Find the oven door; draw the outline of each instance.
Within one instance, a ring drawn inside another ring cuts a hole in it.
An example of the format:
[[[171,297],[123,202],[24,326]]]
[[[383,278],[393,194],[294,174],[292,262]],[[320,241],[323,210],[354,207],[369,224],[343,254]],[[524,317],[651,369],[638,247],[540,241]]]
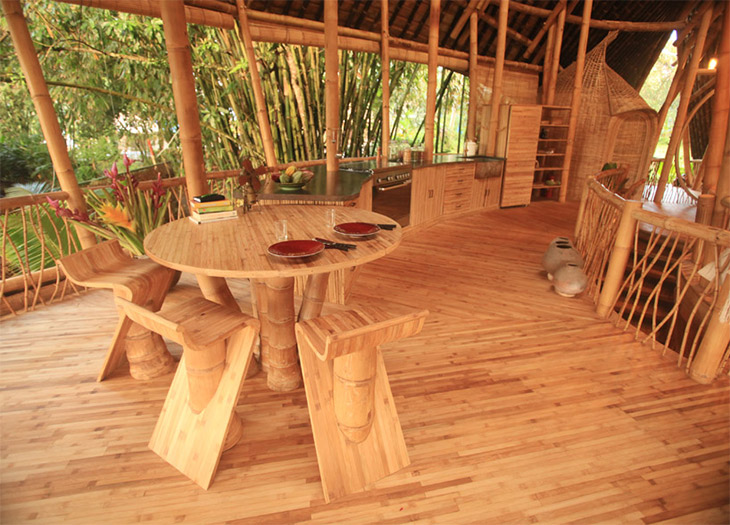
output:
[[[390,217],[404,227],[409,224],[411,193],[411,181],[407,180],[388,186],[386,185],[373,188],[373,197],[372,210],[377,213]]]

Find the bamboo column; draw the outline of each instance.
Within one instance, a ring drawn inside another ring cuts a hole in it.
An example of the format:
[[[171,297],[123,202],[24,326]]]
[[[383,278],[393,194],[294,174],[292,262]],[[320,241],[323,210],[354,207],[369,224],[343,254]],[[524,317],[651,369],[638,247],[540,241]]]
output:
[[[478,85],[477,80],[478,58],[478,13],[475,11],[471,13],[469,20],[470,26],[469,76],[470,82],[467,130],[466,135],[466,140],[476,142],[476,118],[478,103]]]
[[[244,0],[237,0],[239,20],[239,29],[241,37],[243,41],[249,66],[249,70],[256,106],[256,114],[262,140],[267,166],[276,166],[278,163],[276,156],[268,113],[258,68],[258,64],[248,21],[248,15]]]
[[[633,212],[640,209],[642,204],[638,201],[626,201],[617,231],[614,245],[610,257],[606,274],[596,310],[598,315],[604,319],[608,317],[618,294],[625,272],[628,260],[632,251],[634,234],[637,221],[633,216]]]
[[[338,33],[338,0],[325,0],[324,7],[325,68],[326,100],[325,104],[326,116],[326,164],[328,174],[338,171],[339,161],[337,156],[338,150],[340,122],[339,108],[340,104],[339,95]]]
[[[664,102],[658,113],[657,126],[653,141],[654,146],[658,143],[668,112],[673,102],[677,95],[679,87],[683,81],[686,71],[685,67],[688,54],[684,46],[680,46],[678,53],[677,67],[671,84]]]
[[[382,93],[382,126],[381,155],[383,160],[387,160],[389,155],[390,127],[389,113],[390,109],[390,55],[389,32],[389,11],[388,0],[381,0],[381,71]]]
[[[546,100],[546,105],[553,105],[554,103],[556,85],[560,62],[561,51],[565,25],[568,9],[567,7],[558,13],[557,25],[553,26],[555,29],[554,45],[552,51],[553,55],[550,65],[552,65],[548,74],[550,78],[549,84],[549,88]]]
[[[486,146],[488,154],[493,155],[496,153],[496,141],[499,116],[499,111],[502,95],[502,89],[505,57],[507,29],[507,25],[509,10],[509,0],[500,0],[499,10],[498,33],[495,70],[494,72],[490,118],[487,142]]]
[[[554,57],[555,35],[555,27],[553,26],[548,30],[546,44],[545,48],[546,50],[544,58],[543,67],[542,94],[541,98],[542,104],[547,105],[547,102],[550,90],[550,84],[551,80],[550,73],[552,69],[552,64]]]
[[[711,383],[718,373],[718,368],[727,352],[730,341],[730,318],[728,314],[730,310],[730,278],[725,278],[712,313],[707,329],[690,368],[689,377],[702,384]]]
[[[425,124],[424,151],[425,162],[431,162],[433,158],[434,148],[434,130],[435,122],[436,92],[438,53],[438,38],[440,14],[440,0],[431,0],[430,9],[428,47],[428,69],[427,102]]]
[[[559,195],[559,200],[562,204],[566,201],[572,153],[574,145],[578,116],[581,100],[584,67],[588,37],[591,19],[592,4],[594,0],[585,0],[584,5],[577,57],[576,62],[576,67],[571,106],[571,112],[564,158],[565,159],[562,174],[562,178]]]
[[[205,194],[209,192],[205,171],[198,107],[186,24],[184,0],[169,0],[160,3],[166,45],[171,74],[174,100],[179,127],[187,189],[190,196]]]
[[[303,321],[312,319],[320,316],[325,299],[328,285],[329,272],[310,275],[307,280],[298,317],[298,321]]]
[[[684,83],[672,133],[663,164],[654,198],[654,203],[661,203],[665,190],[675,153],[681,139],[684,124],[700,60],[702,56],[708,30],[712,20],[713,8],[710,7],[703,13],[688,69],[685,74]]]
[[[724,212],[721,203],[722,198],[730,194],[730,183],[727,173],[730,152],[728,146],[730,139],[728,132],[730,121],[730,8],[726,2],[724,9],[723,27],[717,60],[715,95],[713,105],[713,113],[709,139],[710,146],[707,157],[707,168],[704,175],[703,184],[703,193],[714,193],[716,197],[712,225],[721,227]],[[721,175],[724,169],[726,175]]]
[[[298,360],[295,330],[294,293],[293,295],[294,278],[272,278],[265,281],[267,296],[267,325],[271,330],[268,336],[268,356],[263,355],[264,348],[262,348],[262,362],[267,363],[267,384],[270,389],[276,391],[289,391],[297,389],[301,383],[301,374]]]
[[[2,0],[2,7],[6,17],[9,31],[35,108],[54,168],[58,176],[62,190],[69,194],[68,203],[70,208],[85,212],[87,208],[86,201],[77,181],[59,123],[27,25],[19,0]],[[82,247],[86,248],[96,245],[94,234],[77,224],[73,224]]]

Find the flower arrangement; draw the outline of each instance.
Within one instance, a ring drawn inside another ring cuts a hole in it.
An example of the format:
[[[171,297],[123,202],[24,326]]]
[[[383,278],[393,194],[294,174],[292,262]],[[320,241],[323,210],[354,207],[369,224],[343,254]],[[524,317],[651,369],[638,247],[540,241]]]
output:
[[[143,242],[146,235],[165,222],[168,217],[167,208],[171,194],[164,190],[160,173],[152,184],[150,192],[140,189],[138,181],[130,171],[130,166],[136,161],[129,159],[125,153],[122,160],[126,170],[121,176],[115,161],[110,170],[104,170],[104,174],[110,181],[110,187],[93,189],[86,192],[86,201],[92,211],[89,215],[85,211],[71,210],[58,201],[47,196],[47,200],[57,216],[70,219],[104,239],[118,239],[121,245],[135,256],[144,254]]]

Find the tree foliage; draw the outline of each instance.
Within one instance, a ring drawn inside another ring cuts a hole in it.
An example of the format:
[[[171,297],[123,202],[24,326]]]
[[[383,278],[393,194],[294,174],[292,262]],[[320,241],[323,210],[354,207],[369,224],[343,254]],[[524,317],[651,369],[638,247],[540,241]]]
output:
[[[95,179],[121,150],[147,164],[164,160],[174,165],[176,173],[181,173],[181,155],[162,20],[45,0],[38,0],[24,4],[25,15],[79,180]],[[207,169],[238,169],[244,157],[263,164],[264,158],[245,52],[237,32],[201,26],[188,25]],[[324,54],[322,49],[293,45],[256,43],[256,51],[279,163],[323,158],[325,121]],[[340,52],[341,127],[341,151],[346,156],[375,155],[380,147],[382,94],[380,57],[372,53]],[[14,143],[40,144],[41,131],[3,19],[0,28],[0,136],[4,152]],[[393,61],[391,65],[391,137],[421,143],[425,116],[426,66]],[[459,149],[465,125],[463,90],[467,88],[464,76],[440,70],[438,124],[436,151]],[[16,178],[27,173],[17,168]],[[37,162],[30,154],[26,164]],[[44,173],[33,167],[28,168],[32,173]],[[11,150],[22,155],[24,148]]]

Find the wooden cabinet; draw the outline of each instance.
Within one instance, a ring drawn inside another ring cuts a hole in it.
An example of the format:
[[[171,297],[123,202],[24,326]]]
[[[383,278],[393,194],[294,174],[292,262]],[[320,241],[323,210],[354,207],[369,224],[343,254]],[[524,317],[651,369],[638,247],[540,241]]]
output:
[[[527,205],[535,197],[558,198],[563,171],[565,147],[567,143],[567,133],[570,116],[570,108],[561,106],[510,105],[508,130],[506,144],[506,159],[501,200],[502,207]]]
[[[443,213],[448,214],[461,212],[469,210],[471,205],[472,186],[474,181],[474,165],[455,164],[451,166],[447,166],[443,168],[443,179],[445,184],[443,202]]]
[[[539,134],[540,130],[541,106],[537,105],[514,105],[510,107],[505,168],[502,187],[501,202],[501,207],[522,206],[529,204],[531,196]]]
[[[471,209],[475,210],[480,209],[491,209],[498,208],[500,204],[501,177],[493,177],[484,179],[476,179],[472,188]]]
[[[415,226],[433,219],[441,215],[443,211],[444,185],[443,168],[437,167],[429,167],[413,170],[412,176],[410,224]]]

